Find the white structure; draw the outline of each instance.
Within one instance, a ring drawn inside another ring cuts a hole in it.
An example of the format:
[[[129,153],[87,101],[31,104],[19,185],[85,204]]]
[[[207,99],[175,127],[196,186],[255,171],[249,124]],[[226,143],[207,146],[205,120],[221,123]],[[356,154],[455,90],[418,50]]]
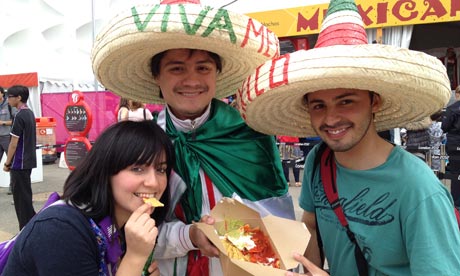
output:
[[[41,83],[40,92],[62,92],[75,90],[88,91],[94,91],[104,89],[95,82],[91,66],[90,55],[93,39],[103,25],[105,20],[122,8],[126,8],[138,2],[150,3],[154,2],[161,3],[157,0],[128,1],[122,0],[0,0],[0,75],[13,74],[31,72],[37,72]],[[201,0],[202,5],[209,5],[215,7],[221,7],[238,12],[243,13],[292,7],[328,2],[328,0],[264,0],[262,6],[260,1],[248,0]]]
[[[42,150],[40,149],[36,149],[36,153],[37,167],[33,169],[32,168],[31,177],[31,183],[43,182],[43,171],[42,154]],[[0,173],[0,187],[9,187],[10,181],[10,174],[1,170]],[[1,160],[0,165],[3,169],[4,162],[6,159],[6,154],[4,154]]]

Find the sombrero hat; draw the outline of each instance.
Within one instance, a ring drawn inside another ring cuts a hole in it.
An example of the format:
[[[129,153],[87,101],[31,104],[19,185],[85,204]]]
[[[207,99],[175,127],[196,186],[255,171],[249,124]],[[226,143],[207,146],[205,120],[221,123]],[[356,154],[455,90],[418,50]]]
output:
[[[428,129],[432,123],[432,119],[431,121],[430,117],[425,117],[424,119],[420,121],[414,122],[409,123],[404,126],[400,126],[408,130],[414,131],[417,130],[421,130]]]
[[[163,99],[159,98],[159,88],[153,78],[149,65],[152,57],[161,52],[171,49],[185,48],[206,50],[218,54],[222,60],[222,70],[217,79],[216,98],[222,98],[236,93],[242,82],[257,66],[272,58],[279,57],[279,42],[277,36],[259,22],[249,17],[223,9],[216,9],[199,5],[199,1],[185,1],[164,1],[160,4],[137,5],[120,13],[109,21],[98,35],[94,44],[91,55],[93,70],[98,80],[108,89],[121,96],[142,102],[157,103],[163,103]]]
[[[330,4],[314,49],[297,51],[266,62],[255,70],[244,82],[237,95],[238,106],[243,117],[250,126],[256,130],[267,134],[296,136],[303,137],[317,135],[311,126],[307,108],[303,103],[303,96],[307,93],[328,89],[341,88],[357,89],[373,91],[381,95],[383,102],[381,109],[375,114],[375,123],[378,131],[404,126],[408,123],[420,121],[442,108],[448,101],[451,93],[446,70],[442,63],[435,57],[419,52],[387,45],[375,44],[368,44],[363,21],[353,0],[332,0]]]

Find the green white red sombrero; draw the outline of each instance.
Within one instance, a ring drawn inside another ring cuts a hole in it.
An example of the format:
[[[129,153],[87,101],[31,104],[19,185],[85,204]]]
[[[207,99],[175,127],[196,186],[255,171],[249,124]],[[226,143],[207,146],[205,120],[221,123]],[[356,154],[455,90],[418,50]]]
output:
[[[120,13],[109,21],[98,35],[94,44],[91,57],[94,74],[106,89],[110,90],[123,97],[147,103],[163,103],[163,99],[159,98],[159,88],[153,78],[149,65],[152,57],[161,52],[171,49],[185,48],[206,50],[218,54],[222,60],[222,71],[218,76],[216,90],[216,98],[222,98],[236,93],[242,82],[256,67],[266,61],[279,56],[279,42],[277,36],[258,21],[244,15],[238,14],[227,10],[201,6],[199,0],[164,0],[159,4],[137,5]]]
[[[353,0],[332,0],[330,4],[314,49],[302,50],[273,59],[258,67],[244,82],[237,95],[238,106],[243,117],[250,126],[256,130],[267,134],[305,137],[306,136],[317,136],[310,124],[309,115],[302,99],[305,94],[325,89],[344,88],[367,90],[380,94],[383,100],[383,106],[375,115],[376,127],[378,131],[399,127],[403,127],[409,123],[420,121],[441,109],[449,100],[451,92],[446,70],[442,63],[435,57],[419,52],[387,45],[375,44],[368,44],[363,21]]]

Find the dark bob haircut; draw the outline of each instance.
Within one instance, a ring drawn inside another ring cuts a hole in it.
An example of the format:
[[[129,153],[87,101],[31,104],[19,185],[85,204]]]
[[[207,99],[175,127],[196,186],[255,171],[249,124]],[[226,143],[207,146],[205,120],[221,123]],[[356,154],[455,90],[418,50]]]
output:
[[[135,122],[131,121],[123,121],[110,126],[99,136],[89,152],[70,174],[64,185],[63,199],[71,202],[80,208],[84,214],[98,222],[106,216],[114,217],[114,201],[110,178],[131,165],[160,165],[162,155],[166,157],[168,181],[175,160],[174,149],[171,140],[159,126],[152,121]],[[155,209],[152,215],[158,225],[164,221],[169,203],[170,193],[168,184],[160,200],[166,207]]]

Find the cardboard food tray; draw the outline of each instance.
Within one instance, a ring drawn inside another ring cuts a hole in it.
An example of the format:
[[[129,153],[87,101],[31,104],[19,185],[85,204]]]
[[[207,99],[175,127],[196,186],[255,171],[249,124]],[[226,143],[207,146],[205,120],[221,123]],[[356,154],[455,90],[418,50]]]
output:
[[[294,252],[303,253],[306,249],[309,238],[309,234],[305,225],[301,222],[282,218],[271,215],[261,218],[258,212],[236,200],[228,198],[223,198],[213,209],[210,214],[216,221],[214,225],[210,225],[203,223],[195,223],[201,229],[212,243],[220,250],[220,260],[224,275],[237,275],[241,276],[250,275],[279,276],[284,276],[287,270],[298,267],[298,262],[294,260],[292,256]],[[272,247],[280,261],[280,269],[240,260],[229,258],[225,249],[217,233],[217,229],[219,229],[226,219],[236,220],[236,219],[248,224],[252,227],[258,227],[269,237]]]

